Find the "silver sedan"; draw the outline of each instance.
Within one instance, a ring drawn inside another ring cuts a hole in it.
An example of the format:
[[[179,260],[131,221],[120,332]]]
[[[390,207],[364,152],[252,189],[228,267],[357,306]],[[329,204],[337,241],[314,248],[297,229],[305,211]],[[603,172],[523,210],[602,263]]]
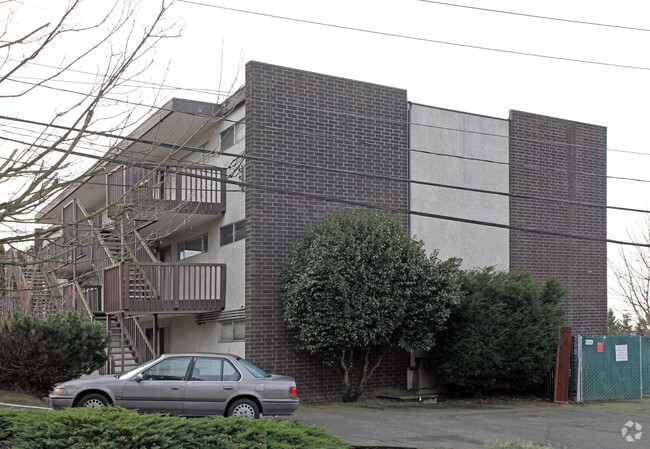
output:
[[[147,413],[154,412],[177,415],[194,416],[219,415],[257,418],[261,415],[291,415],[297,410],[299,403],[295,381],[291,377],[268,374],[253,364],[237,356],[222,354],[187,353],[183,354],[167,354],[144,364],[124,374],[89,377],[65,382],[58,385],[49,396],[53,408],[118,406]]]

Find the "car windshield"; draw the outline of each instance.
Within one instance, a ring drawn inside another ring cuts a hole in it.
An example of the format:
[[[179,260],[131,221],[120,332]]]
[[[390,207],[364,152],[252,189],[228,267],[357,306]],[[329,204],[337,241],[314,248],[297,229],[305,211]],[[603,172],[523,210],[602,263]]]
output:
[[[252,375],[258,378],[267,378],[272,376],[263,370],[252,363],[242,358],[237,358],[238,362],[242,364]]]
[[[158,359],[152,359],[130,370],[119,375],[118,378],[123,379],[127,379],[135,372],[151,364],[157,360]]]

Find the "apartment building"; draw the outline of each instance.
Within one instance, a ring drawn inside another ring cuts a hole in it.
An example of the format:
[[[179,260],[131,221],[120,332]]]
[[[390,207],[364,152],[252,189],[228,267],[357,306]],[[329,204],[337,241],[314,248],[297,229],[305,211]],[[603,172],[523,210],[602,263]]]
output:
[[[46,265],[12,269],[11,279],[33,292],[28,304],[38,314],[55,304],[79,310],[96,320],[102,320],[115,335],[108,371],[120,371],[163,352],[200,351],[236,353],[270,371],[295,376],[304,399],[339,397],[341,386],[339,370],[296,350],[293,337],[283,324],[278,277],[289,248],[310,222],[343,207],[379,207],[399,211],[405,227],[431,251],[440,249],[440,256],[461,258],[463,268],[494,266],[501,269],[528,269],[541,281],[555,274],[569,291],[563,305],[575,333],[605,333],[606,324],[606,211],[592,204],[606,204],[606,128],[512,110],[507,120],[410,103],[405,90],[256,62],[247,63],[245,86],[220,105],[177,99],[171,100],[112,151],[115,157],[40,211],[44,224],[69,223],[33,248]],[[368,387],[407,386],[409,355],[396,351],[387,356]]]

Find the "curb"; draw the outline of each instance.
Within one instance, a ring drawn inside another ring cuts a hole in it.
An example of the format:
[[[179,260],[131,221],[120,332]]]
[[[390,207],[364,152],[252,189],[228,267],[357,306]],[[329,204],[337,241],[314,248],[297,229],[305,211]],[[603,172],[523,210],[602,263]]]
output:
[[[14,408],[25,408],[30,409],[49,410],[54,410],[50,407],[32,406],[27,405],[23,405],[7,403],[0,402],[0,406],[2,406]]]

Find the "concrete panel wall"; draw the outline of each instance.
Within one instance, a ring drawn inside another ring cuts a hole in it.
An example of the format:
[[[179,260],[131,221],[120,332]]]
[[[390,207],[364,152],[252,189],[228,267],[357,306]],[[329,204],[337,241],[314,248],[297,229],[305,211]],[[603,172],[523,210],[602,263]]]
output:
[[[509,187],[509,173],[508,120],[498,119],[414,104],[410,108],[410,154],[409,161],[410,179],[417,182],[433,183],[508,193]],[[424,241],[428,253],[439,248],[441,258],[457,257],[463,259],[462,268],[494,266],[500,269],[509,269],[509,230],[413,215],[410,220],[411,234],[416,238]],[[509,197],[412,183],[410,189],[410,210],[415,211],[507,225],[509,221]],[[466,158],[485,159],[497,162],[491,163],[472,160]]]

